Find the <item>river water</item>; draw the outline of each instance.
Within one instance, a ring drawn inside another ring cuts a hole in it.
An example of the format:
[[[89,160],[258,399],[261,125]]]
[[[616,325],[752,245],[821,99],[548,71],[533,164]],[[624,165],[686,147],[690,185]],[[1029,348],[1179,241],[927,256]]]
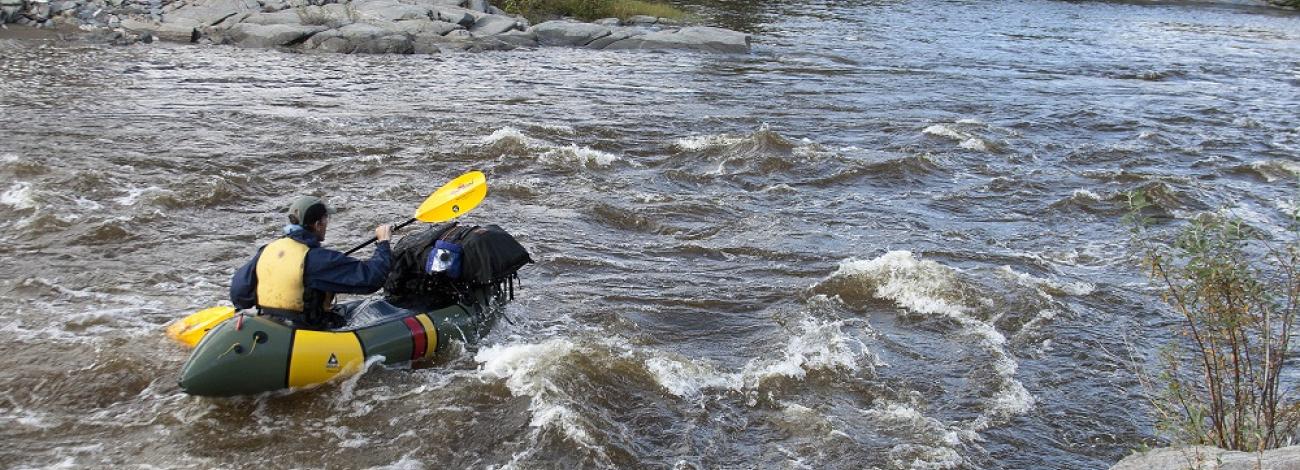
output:
[[[582,51],[562,48],[434,56],[339,56],[172,44],[120,47],[69,42],[0,39],[0,296],[0,467],[273,468],[1104,468],[1142,444],[1159,444],[1130,363],[1150,361],[1178,326],[1129,257],[1122,216],[1126,190],[1150,191],[1163,227],[1201,211],[1227,208],[1261,230],[1283,230],[1300,170],[1300,16],[1240,6],[1044,1],[810,1],[718,2],[696,6],[713,21],[757,35],[751,55]],[[469,168],[489,174],[489,198],[465,220],[500,224],[520,237],[539,262],[524,269],[518,298],[483,346],[420,369],[375,365],[356,379],[295,393],[218,400],[186,396],[175,383],[187,352],[164,339],[163,325],[196,309],[224,303],[230,274],[283,224],[282,207],[298,193],[321,194],[338,207],[327,243],[341,249],[364,239],[374,224],[405,219],[430,191]]]

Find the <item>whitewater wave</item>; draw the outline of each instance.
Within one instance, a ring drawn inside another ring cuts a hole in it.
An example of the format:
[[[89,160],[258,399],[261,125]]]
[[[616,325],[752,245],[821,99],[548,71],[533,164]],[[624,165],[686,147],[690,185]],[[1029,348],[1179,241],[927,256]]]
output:
[[[1006,148],[1006,144],[1000,140],[985,134],[998,132],[998,130],[976,119],[963,119],[950,124],[933,124],[923,129],[921,134],[957,141],[960,148],[986,153],[993,153],[1000,152]]]
[[[560,373],[570,363],[569,358],[572,354],[586,352],[570,341],[565,339],[553,339],[542,343],[493,346],[482,349],[473,358],[481,364],[480,373],[488,378],[504,379],[507,387],[514,396],[530,396],[529,410],[532,416],[530,426],[540,429],[557,428],[570,440],[604,457],[604,451],[587,430],[587,424],[581,415],[572,405],[576,400],[550,378]]]
[[[530,156],[546,166],[562,170],[589,169],[605,168],[624,160],[621,156],[577,144],[559,145],[543,139],[533,137],[514,127],[506,126],[495,131],[490,135],[479,139],[479,146],[486,150],[483,154],[500,156],[513,155]]]
[[[541,148],[547,145],[544,141],[530,137],[517,128],[506,126],[495,131],[490,135],[480,139],[480,144],[488,146],[502,144],[502,143],[518,145],[533,148]]]
[[[841,153],[829,150],[818,144],[807,139],[790,140],[765,124],[750,134],[721,134],[694,136],[678,139],[671,145],[676,151],[669,157],[667,164],[673,171],[698,182],[714,180],[720,178],[743,180],[749,179],[752,191],[760,191],[782,182],[772,180],[781,176],[825,178],[845,167],[854,165],[854,161]]]
[[[138,187],[131,186],[125,189],[126,194],[113,199],[116,204],[123,206],[133,206],[140,200],[142,196],[161,194],[164,190],[158,186]]]
[[[1208,196],[1200,193],[1194,186],[1185,186],[1186,182],[1179,181],[1177,186],[1161,181],[1148,181],[1135,187],[1096,192],[1089,189],[1077,189],[1069,196],[1053,202],[1049,207],[1059,211],[1082,211],[1088,213],[1114,216],[1126,213],[1129,209],[1129,193],[1139,191],[1145,194],[1149,206],[1145,210],[1150,215],[1165,217],[1175,217],[1186,213],[1206,210],[1211,206],[1206,200]]]
[[[660,387],[677,397],[698,399],[708,390],[739,392],[759,391],[767,380],[780,378],[803,379],[811,371],[874,372],[875,359],[862,342],[843,333],[843,322],[830,322],[804,318],[782,352],[777,358],[760,358],[749,361],[740,371],[725,372],[708,363],[672,354],[653,354],[644,361],[645,368],[653,376]]]
[[[900,468],[944,469],[961,468],[969,463],[963,455],[966,447],[981,441],[980,432],[1033,410],[1037,400],[1017,377],[1018,363],[1010,348],[1022,336],[1034,333],[1068,310],[1060,301],[1059,297],[1092,295],[1096,288],[1093,284],[1052,279],[1018,271],[1010,266],[967,271],[922,258],[908,251],[891,251],[872,259],[849,259],[842,262],[834,273],[812,287],[813,292],[833,296],[850,305],[868,305],[885,301],[900,309],[900,315],[941,319],[956,328],[957,337],[971,341],[981,352],[978,356],[989,374],[975,374],[984,385],[976,385],[982,404],[977,415],[949,422],[924,414],[922,406],[907,394],[905,401],[883,400],[864,413],[880,424],[882,433],[899,436],[904,443],[894,446],[889,453],[890,460]]]
[[[978,432],[1010,417],[1026,413],[1034,407],[1035,398],[1016,377],[1018,364],[1008,349],[1009,337],[996,325],[1003,324],[1013,328],[1012,332],[1018,335],[1035,329],[1058,315],[1062,307],[1054,300],[1056,296],[1088,295],[1095,289],[1091,284],[1062,282],[1036,277],[1005,266],[994,271],[1002,280],[1011,283],[1004,298],[994,300],[984,294],[977,276],[930,260],[925,260],[907,251],[891,251],[872,260],[850,259],[842,262],[836,272],[814,287],[814,291],[835,295],[851,303],[863,303],[882,300],[891,302],[908,315],[943,318],[957,324],[961,336],[972,339],[985,352],[996,392],[984,400],[984,410],[976,417],[960,424],[962,431]],[[1031,294],[1027,300],[1016,291]]]
[[[1233,168],[1234,171],[1255,176],[1264,181],[1270,183],[1285,180],[1296,181],[1300,176],[1300,163],[1281,160],[1260,160]]]
[[[38,208],[37,202],[34,197],[31,184],[24,182],[18,182],[13,184],[4,192],[0,194],[0,204],[7,205],[17,210],[26,210]]]
[[[534,343],[494,346],[480,350],[474,358],[480,365],[479,374],[484,379],[492,381],[502,380],[513,396],[529,396],[530,425],[536,429],[534,439],[545,429],[558,430],[568,440],[598,454],[601,459],[609,459],[602,444],[611,432],[618,434],[600,415],[587,416],[594,391],[578,384],[588,380],[573,381],[574,375],[588,373],[581,364],[589,364],[602,370],[621,370],[620,376],[635,381],[652,393],[658,387],[665,399],[695,401],[743,398],[749,406],[757,406],[759,400],[771,400],[772,386],[780,387],[782,382],[768,383],[775,379],[804,380],[811,372],[820,371],[835,374],[848,374],[873,370],[872,357],[861,342],[844,334],[843,323],[806,318],[792,327],[789,342],[780,351],[763,358],[753,359],[739,369],[724,369],[707,360],[687,358],[677,354],[634,345],[618,337],[602,338],[591,344],[556,338]]]
[[[574,165],[586,168],[606,167],[622,158],[615,155],[585,147],[580,147],[574,143],[567,147],[549,149],[538,157],[539,161],[550,164],[563,166]]]
[[[721,134],[717,135],[706,135],[681,138],[674,141],[673,146],[680,150],[694,152],[716,147],[726,147],[738,144],[747,140],[745,137]]]

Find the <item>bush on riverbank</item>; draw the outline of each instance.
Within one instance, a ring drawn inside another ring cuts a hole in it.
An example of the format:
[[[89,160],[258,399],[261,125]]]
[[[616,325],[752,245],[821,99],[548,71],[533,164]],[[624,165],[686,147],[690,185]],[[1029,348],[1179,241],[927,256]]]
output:
[[[614,17],[625,20],[633,16],[642,15],[680,20],[687,16],[685,12],[667,4],[638,0],[505,0],[501,8],[510,13],[523,15],[531,21],[538,22],[559,17],[573,17],[586,21]]]
[[[1162,370],[1156,375],[1138,372],[1156,413],[1157,428],[1177,445],[1210,445],[1230,450],[1255,451],[1293,444],[1300,418],[1300,402],[1286,395],[1282,377],[1284,367],[1292,355],[1290,341],[1300,302],[1300,214],[1293,214],[1293,229],[1280,239],[1247,226],[1242,220],[1222,214],[1204,214],[1195,218],[1166,245],[1147,229],[1149,220],[1142,215],[1151,206],[1143,192],[1130,194],[1130,212],[1127,218],[1149,274],[1162,291],[1163,300],[1182,316],[1184,341],[1174,341],[1161,353]]]

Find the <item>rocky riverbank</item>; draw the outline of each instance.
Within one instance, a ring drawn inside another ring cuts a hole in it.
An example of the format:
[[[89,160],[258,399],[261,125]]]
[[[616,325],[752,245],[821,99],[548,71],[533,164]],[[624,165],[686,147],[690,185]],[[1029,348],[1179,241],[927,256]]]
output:
[[[1229,451],[1215,447],[1201,446],[1161,448],[1131,455],[1112,466],[1110,470],[1177,470],[1186,469],[1209,470],[1254,470],[1258,469],[1279,470],[1291,470],[1300,469],[1300,446],[1287,447],[1256,453]]]
[[[750,35],[714,27],[688,25],[661,18],[639,16],[623,21],[612,17],[592,23],[565,20],[549,21],[533,25],[522,17],[510,15],[483,0],[28,0],[0,0],[5,20],[33,27],[71,29],[97,33],[116,43],[151,42],[154,38],[191,43],[229,44],[244,47],[344,53],[432,54],[447,51],[507,50],[522,47],[561,46],[594,49],[678,49],[725,53],[744,53],[750,50]]]

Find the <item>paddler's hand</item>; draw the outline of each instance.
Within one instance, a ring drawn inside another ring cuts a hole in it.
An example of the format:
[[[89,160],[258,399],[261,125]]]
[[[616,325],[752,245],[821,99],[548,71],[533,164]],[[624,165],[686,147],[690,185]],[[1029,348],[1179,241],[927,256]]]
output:
[[[392,229],[390,224],[383,224],[376,227],[375,231],[375,235],[378,241],[383,242],[390,241]]]

